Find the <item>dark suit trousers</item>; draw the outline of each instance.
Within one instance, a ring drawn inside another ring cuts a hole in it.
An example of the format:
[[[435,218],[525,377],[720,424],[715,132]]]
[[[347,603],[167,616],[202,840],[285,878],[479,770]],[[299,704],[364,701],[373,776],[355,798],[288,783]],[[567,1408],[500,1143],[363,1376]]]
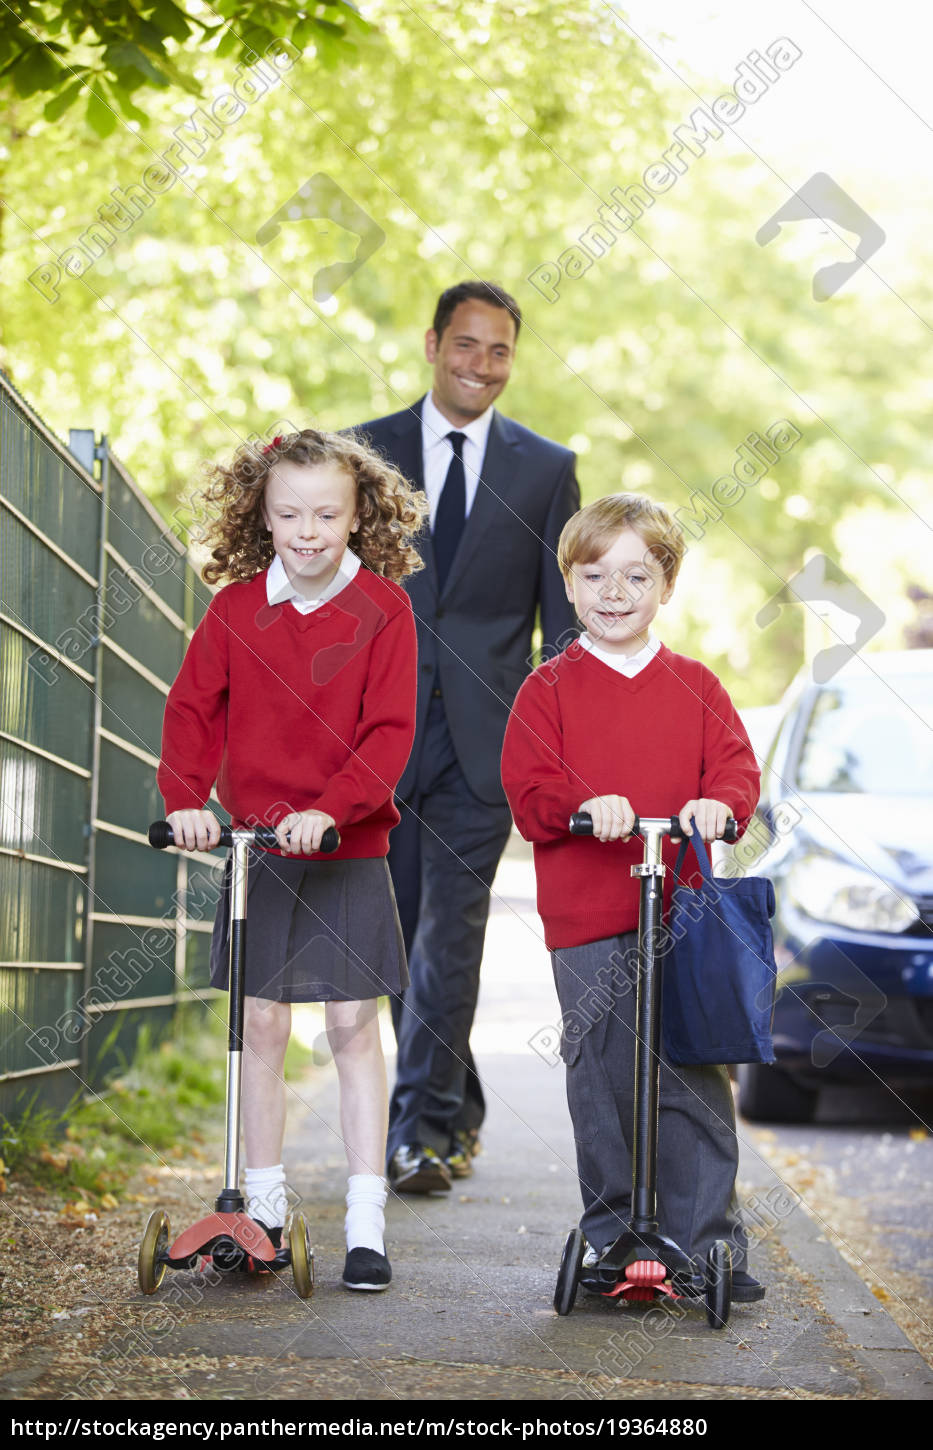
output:
[[[410,982],[400,1009],[392,1002],[398,1040],[396,1082],[391,1101],[387,1157],[404,1143],[419,1143],[447,1156],[454,1130],[479,1128],[485,1104],[469,1044],[477,997],[492,881],[512,825],[507,804],[491,805],[478,800],[465,781],[451,741],[442,699],[432,698],[421,744],[414,792],[404,801],[396,801],[403,819],[390,835],[389,863],[409,959]]]

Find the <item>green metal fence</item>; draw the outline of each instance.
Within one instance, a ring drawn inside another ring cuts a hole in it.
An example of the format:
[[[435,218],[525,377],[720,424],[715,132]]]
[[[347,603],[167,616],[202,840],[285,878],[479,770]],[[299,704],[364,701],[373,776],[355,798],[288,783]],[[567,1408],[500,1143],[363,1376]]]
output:
[[[217,859],[151,850],[145,834],[149,821],[163,815],[155,779],[165,698],[192,632],[210,598],[178,540],[102,441],[86,430],[74,431],[66,448],[0,373],[0,1112],[14,1119],[32,1102],[58,1110],[85,1088],[93,1088],[134,1046],[141,1024],[164,1029],[180,1001],[212,995],[206,988],[210,931],[217,891]]]

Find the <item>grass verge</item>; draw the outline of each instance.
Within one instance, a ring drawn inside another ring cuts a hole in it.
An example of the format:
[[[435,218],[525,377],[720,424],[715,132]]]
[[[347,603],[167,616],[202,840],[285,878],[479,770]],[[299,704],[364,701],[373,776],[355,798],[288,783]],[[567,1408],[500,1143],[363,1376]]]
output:
[[[199,1158],[210,1127],[222,1123],[226,1073],[226,1024],[221,1015],[196,1006],[180,1008],[171,1038],[155,1043],[143,1027],[132,1060],[124,1063],[97,1094],[79,1094],[62,1114],[32,1108],[13,1124],[0,1116],[0,1194],[6,1190],[6,1174],[24,1186],[33,1186],[61,1194],[76,1217],[115,1207],[122,1190],[138,1168],[154,1155],[178,1159],[188,1153]],[[285,1079],[301,1077],[313,1063],[313,1052],[293,1037],[286,1052]]]

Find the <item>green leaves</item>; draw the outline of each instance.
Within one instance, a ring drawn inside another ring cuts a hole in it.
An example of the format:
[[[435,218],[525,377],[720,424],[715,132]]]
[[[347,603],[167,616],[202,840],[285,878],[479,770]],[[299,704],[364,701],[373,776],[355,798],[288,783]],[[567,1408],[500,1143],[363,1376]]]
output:
[[[411,9],[376,0],[389,40],[354,19],[350,6],[213,0],[198,22],[164,0],[100,0],[101,24],[73,40],[90,5],[16,5],[21,16],[68,15],[68,24],[46,36],[70,47],[57,88],[39,96],[51,125],[11,148],[5,171],[7,269],[0,359],[57,432],[82,423],[106,432],[168,516],[203,458],[217,458],[267,423],[313,417],[334,429],[407,405],[429,384],[422,339],[440,289],[472,274],[495,278],[517,297],[526,318],[502,411],[576,449],[586,499],[621,488],[646,492],[676,510],[732,474],[744,440],[786,416],[804,437],[695,540],[661,631],[668,644],[705,659],[747,703],[772,701],[800,663],[801,613],[790,610],[769,630],[755,627],[756,612],[813,546],[828,553],[870,593],[872,573],[851,552],[859,509],[874,508],[867,544],[892,561],[925,547],[923,530],[906,530],[876,470],[922,514],[933,466],[928,389],[917,368],[918,319],[933,307],[925,238],[903,253],[905,304],[854,284],[824,306],[812,302],[807,258],[756,244],[756,230],[777,205],[778,183],[753,160],[740,164],[716,141],[630,230],[598,226],[598,208],[618,189],[636,188],[695,104],[620,27],[607,45],[605,10],[584,0],[444,0]],[[144,201],[140,181],[183,118],[233,87],[245,42],[260,53],[275,34],[306,56],[205,145],[185,181]],[[333,179],[387,240],[337,291],[335,312],[323,317],[312,296],[317,271],[353,257],[359,241],[336,214],[289,216],[288,205],[315,172]],[[87,280],[62,273],[54,310],[30,277],[79,241],[120,187],[134,196],[105,255],[88,258]],[[593,256],[582,275],[560,265],[557,301],[529,279],[585,237]],[[125,129],[136,100],[155,121],[145,141]],[[881,183],[859,201],[883,215],[899,202]],[[0,72],[23,48],[0,17]],[[875,597],[893,621],[886,643],[897,646],[895,584]],[[160,87],[138,62],[139,53],[172,84]],[[281,211],[279,230],[262,244],[256,236]],[[50,319],[67,344],[50,355]],[[195,103],[180,87],[202,77]]]
[[[92,91],[89,96],[86,115],[88,123],[97,135],[102,138],[111,134],[118,124],[118,117],[113,105],[108,103],[103,96],[96,91]]]
[[[87,122],[99,138],[111,134],[117,120],[105,114],[110,106],[125,117],[144,123],[148,118],[129,98],[143,87],[164,91],[173,86],[198,98],[202,93],[194,72],[206,53],[248,64],[282,40],[302,53],[312,48],[321,64],[334,70],[354,57],[357,40],[372,35],[373,29],[349,3],[316,4],[311,11],[274,0],[215,0],[204,18],[190,15],[172,0],[58,0],[22,0],[16,8],[0,4],[0,88],[6,80],[21,99],[46,93],[50,96],[43,113],[47,120],[57,121],[78,98],[75,76],[94,75],[98,97],[87,105]]]
[[[20,53],[10,68],[9,74],[17,94],[22,97],[28,97],[39,91],[55,89],[68,76],[55,58],[54,50],[62,51],[62,47],[41,43],[30,43]]]
[[[52,122],[59,120],[64,113],[78,98],[85,86],[84,77],[88,72],[82,71],[73,79],[47,103],[43,113],[46,120]]]
[[[164,70],[160,70],[137,45],[130,42],[122,42],[106,48],[103,54],[105,68],[112,71],[122,79],[127,89],[138,87],[144,80],[160,88],[168,86],[170,81]],[[126,72],[137,72],[136,76],[127,77]]]

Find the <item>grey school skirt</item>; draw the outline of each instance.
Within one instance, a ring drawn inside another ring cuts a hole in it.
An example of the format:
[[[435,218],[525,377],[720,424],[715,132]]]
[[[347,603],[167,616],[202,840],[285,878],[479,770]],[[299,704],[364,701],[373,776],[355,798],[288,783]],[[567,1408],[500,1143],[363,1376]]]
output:
[[[363,1000],[404,991],[409,981],[404,944],[386,857],[332,861],[308,861],[250,850],[248,874],[245,995],[283,1002]],[[231,861],[227,860],[211,943],[211,986],[228,990],[229,918]]]

